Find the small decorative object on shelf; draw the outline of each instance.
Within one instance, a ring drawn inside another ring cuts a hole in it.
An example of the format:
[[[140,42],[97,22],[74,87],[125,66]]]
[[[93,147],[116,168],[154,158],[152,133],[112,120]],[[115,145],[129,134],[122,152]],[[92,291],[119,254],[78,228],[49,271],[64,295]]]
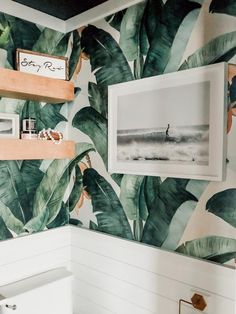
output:
[[[42,129],[38,134],[38,139],[43,140],[50,140],[55,144],[60,144],[62,142],[63,136],[62,132],[55,130],[53,130],[50,128],[46,129]]]
[[[31,132],[36,131],[36,119],[32,118],[26,118],[22,120],[22,131],[25,132]]]
[[[22,139],[37,140],[38,134],[33,132],[30,132],[26,133],[21,133],[21,139]]]
[[[36,124],[36,120],[33,118],[26,118],[22,120],[22,124],[21,139],[37,139],[38,135],[37,137]]]
[[[4,138],[13,139],[19,139],[19,116],[18,114],[0,113],[0,139]]]

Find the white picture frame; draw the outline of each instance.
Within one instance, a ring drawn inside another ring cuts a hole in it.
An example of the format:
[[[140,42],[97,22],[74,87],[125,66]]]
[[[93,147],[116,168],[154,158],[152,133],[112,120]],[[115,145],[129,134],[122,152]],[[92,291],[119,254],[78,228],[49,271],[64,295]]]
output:
[[[225,180],[226,158],[227,101],[227,85],[228,67],[226,63],[220,63],[181,71],[109,86],[108,91],[108,172],[117,173],[195,179],[217,181]]]
[[[19,115],[17,114],[4,113],[0,113],[0,139],[19,139]]]
[[[53,56],[48,54],[16,48],[16,66],[17,70],[23,72],[46,77],[51,78],[63,80],[69,80],[69,73],[68,58],[61,56]]]

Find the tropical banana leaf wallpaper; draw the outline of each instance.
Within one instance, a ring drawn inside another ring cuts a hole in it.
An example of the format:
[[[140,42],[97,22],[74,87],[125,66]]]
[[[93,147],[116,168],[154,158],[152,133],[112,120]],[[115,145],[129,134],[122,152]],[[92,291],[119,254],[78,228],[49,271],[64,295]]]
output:
[[[75,102],[54,105],[1,98],[0,103],[0,112],[18,113],[21,118],[31,116],[36,118],[38,129],[51,127],[66,131],[76,143],[77,153],[73,160],[0,161],[0,240],[63,225],[68,223],[188,255],[220,263],[232,264],[236,256],[236,152],[235,148],[236,134],[236,74],[234,66],[229,68],[227,177],[224,182],[210,182],[197,180],[114,174],[107,173],[107,93],[108,85],[220,62],[236,63],[236,8],[235,1],[201,0],[147,0],[102,20],[93,25],[88,25],[67,35],[0,13],[0,53],[5,50],[7,57],[4,66],[8,68],[14,68],[14,53],[16,48],[28,49],[56,55],[65,55],[69,57],[70,77],[75,83]]]

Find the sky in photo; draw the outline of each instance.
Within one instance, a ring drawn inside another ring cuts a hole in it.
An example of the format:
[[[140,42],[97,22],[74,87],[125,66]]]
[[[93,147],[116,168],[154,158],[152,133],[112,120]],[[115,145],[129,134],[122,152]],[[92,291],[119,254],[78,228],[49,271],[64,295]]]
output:
[[[204,82],[188,84],[175,87],[158,89],[153,91],[140,92],[123,96],[119,96],[117,110],[117,126],[118,130],[166,127],[169,123],[172,126],[188,126],[209,124],[210,91],[210,84],[209,80]]]

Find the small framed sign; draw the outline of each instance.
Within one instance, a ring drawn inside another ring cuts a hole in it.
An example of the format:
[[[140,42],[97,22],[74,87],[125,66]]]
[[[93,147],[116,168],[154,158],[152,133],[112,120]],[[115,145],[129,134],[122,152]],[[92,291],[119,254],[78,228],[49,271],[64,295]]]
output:
[[[20,49],[16,49],[16,66],[18,71],[34,74],[51,78],[59,79],[64,80],[68,80],[68,58],[64,57],[48,55],[48,54],[41,53]]]

